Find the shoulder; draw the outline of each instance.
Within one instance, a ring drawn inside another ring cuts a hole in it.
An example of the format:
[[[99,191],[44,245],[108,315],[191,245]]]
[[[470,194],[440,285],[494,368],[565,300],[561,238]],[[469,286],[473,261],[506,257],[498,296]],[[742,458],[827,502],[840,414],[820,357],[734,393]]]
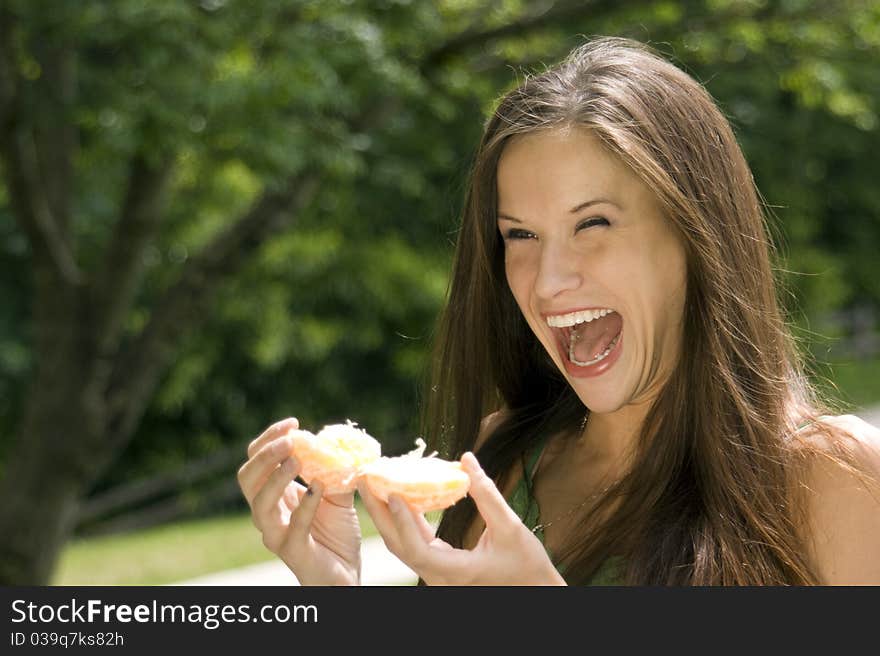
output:
[[[812,448],[804,474],[803,484],[807,493],[807,509],[812,556],[822,583],[831,585],[880,584],[880,511],[880,429],[853,415],[821,417],[820,426],[808,433]]]
[[[481,421],[480,429],[473,448],[474,453],[478,452],[488,438],[494,431],[497,426],[505,419],[506,412],[503,408],[485,416]]]

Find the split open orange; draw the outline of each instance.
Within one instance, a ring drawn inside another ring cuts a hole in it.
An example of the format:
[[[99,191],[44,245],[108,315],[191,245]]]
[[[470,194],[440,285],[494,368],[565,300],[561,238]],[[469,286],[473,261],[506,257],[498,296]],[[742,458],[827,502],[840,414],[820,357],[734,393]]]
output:
[[[423,458],[425,443],[419,438],[419,448],[408,454],[394,458],[382,457],[362,467],[362,474],[371,492],[378,498],[387,503],[390,494],[395,493],[399,495],[415,510],[422,513],[447,508],[465,496],[469,490],[470,480],[459,462],[451,462],[432,455]]]
[[[434,454],[424,457],[425,443],[421,438],[416,440],[417,448],[408,454],[396,457],[382,457],[380,443],[351,421],[326,426],[316,435],[306,430],[292,430],[293,454],[301,463],[300,477],[307,483],[317,479],[323,483],[325,494],[351,493],[356,487],[357,479],[362,476],[373,494],[386,503],[391,493],[399,494],[413,509],[422,512],[447,508],[466,495],[469,488],[469,478],[459,463],[440,459]]]
[[[362,466],[379,458],[381,454],[381,443],[349,421],[345,424],[326,425],[317,435],[305,430],[290,430],[293,443],[293,454],[299,461],[302,467],[300,476],[307,484],[316,479],[322,482],[325,494],[339,494],[354,491]]]

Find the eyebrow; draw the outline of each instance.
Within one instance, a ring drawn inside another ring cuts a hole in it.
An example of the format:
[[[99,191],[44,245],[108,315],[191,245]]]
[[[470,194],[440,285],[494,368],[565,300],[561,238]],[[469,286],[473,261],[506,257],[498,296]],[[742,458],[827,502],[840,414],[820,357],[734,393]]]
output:
[[[594,205],[601,204],[609,204],[620,209],[622,209],[620,205],[606,198],[598,198],[596,199],[592,199],[579,204],[568,211],[572,214],[575,214]],[[497,215],[499,220],[500,219],[508,220],[517,223],[524,223],[521,219],[499,212]]]
[[[598,204],[609,204],[614,206],[618,208],[618,209],[622,209],[620,205],[609,199],[603,198],[597,198],[582,203],[572,208],[569,212],[573,214],[578,212],[591,206]]]

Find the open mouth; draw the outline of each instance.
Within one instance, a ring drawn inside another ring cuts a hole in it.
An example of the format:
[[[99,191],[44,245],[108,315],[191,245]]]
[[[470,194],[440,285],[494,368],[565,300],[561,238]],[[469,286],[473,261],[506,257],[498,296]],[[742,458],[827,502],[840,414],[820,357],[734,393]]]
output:
[[[614,351],[621,337],[623,325],[621,314],[609,308],[601,308],[589,310],[582,310],[562,315],[547,316],[547,323],[552,328],[558,342],[560,353],[566,357],[569,363],[577,367],[592,367],[606,360]]]

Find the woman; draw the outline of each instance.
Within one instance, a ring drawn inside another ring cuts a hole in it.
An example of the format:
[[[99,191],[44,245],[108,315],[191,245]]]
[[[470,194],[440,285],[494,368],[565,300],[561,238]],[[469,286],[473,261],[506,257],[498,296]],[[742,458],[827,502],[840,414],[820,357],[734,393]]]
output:
[[[590,41],[548,72],[530,79],[503,98],[487,125],[475,164],[455,258],[449,301],[441,322],[427,424],[428,434],[449,456],[460,457],[472,480],[470,499],[446,511],[436,537],[427,522],[393,497],[387,506],[358,488],[388,547],[430,584],[814,584],[880,583],[880,431],[853,417],[825,417],[810,391],[777,302],[763,215],[752,177],[728,123],[700,84],[634,41],[608,38]],[[239,478],[268,547],[283,558],[303,582],[357,583],[359,574],[359,533],[350,498],[321,498],[319,483],[309,493],[290,483],[299,466],[285,459],[287,422],[271,428],[254,442]]]

